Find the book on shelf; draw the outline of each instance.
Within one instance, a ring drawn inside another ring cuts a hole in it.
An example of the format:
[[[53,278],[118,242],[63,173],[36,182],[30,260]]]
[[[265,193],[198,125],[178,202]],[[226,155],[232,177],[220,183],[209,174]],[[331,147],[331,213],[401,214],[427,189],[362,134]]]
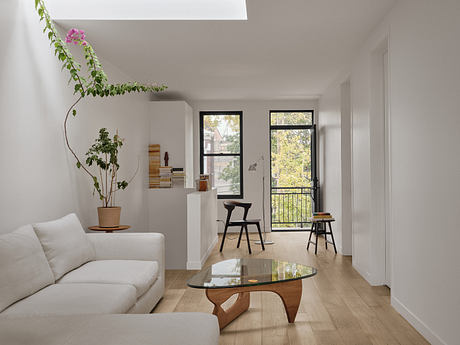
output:
[[[160,186],[159,169],[161,164],[160,149],[160,145],[158,144],[149,145],[149,188],[159,188]]]
[[[161,166],[159,167],[160,183],[160,188],[171,188],[172,186],[172,167],[168,166]]]
[[[182,178],[182,179],[186,177],[186,176],[185,172],[174,172],[173,170],[172,177],[175,178]]]
[[[162,176],[171,176],[172,172],[172,168],[168,166],[162,167],[160,165],[159,170],[159,175]]]
[[[172,187],[172,183],[171,178],[167,177],[160,177],[160,188],[170,188]]]

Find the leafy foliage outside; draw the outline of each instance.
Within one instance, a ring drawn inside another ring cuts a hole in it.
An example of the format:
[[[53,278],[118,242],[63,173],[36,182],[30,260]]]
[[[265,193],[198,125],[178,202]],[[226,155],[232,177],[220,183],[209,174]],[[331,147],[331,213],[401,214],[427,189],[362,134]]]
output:
[[[98,148],[92,146],[87,154],[86,164],[81,161],[69,143],[67,124],[71,113],[75,118],[77,114],[76,106],[84,98],[90,96],[106,97],[122,95],[134,92],[159,92],[166,89],[166,85],[147,85],[136,82],[113,84],[108,83],[108,78],[93,48],[89,43],[83,30],[71,29],[66,36],[66,42],[62,40],[46,8],[44,0],[35,0],[35,7],[42,23],[43,20],[45,26],[43,31],[47,36],[55,55],[62,64],[62,70],[66,69],[69,74],[69,82],[77,98],[67,111],[64,122],[64,134],[67,147],[76,160],[77,167],[82,169],[92,178],[94,187],[103,203],[103,207],[108,207],[109,203],[112,203],[114,194],[117,190],[126,188],[129,182],[124,181],[120,182],[117,181],[118,162],[117,155],[122,142],[116,134],[111,140],[105,128],[100,130],[99,137],[96,141]],[[83,75],[81,63],[77,63],[66,44],[67,43],[82,47],[87,68],[87,76]],[[104,170],[104,174],[100,173],[99,177],[92,173],[89,168],[95,162],[100,170]],[[108,178],[104,183],[102,175],[113,177],[113,186],[108,184]],[[104,160],[96,159],[97,154],[105,154],[111,158]]]
[[[211,143],[213,153],[231,153],[240,154],[240,115],[205,115],[204,120],[205,140]],[[225,157],[214,157],[214,180],[219,190],[220,194],[240,194],[240,158],[237,156],[229,156]],[[222,182],[226,182],[225,186]]]

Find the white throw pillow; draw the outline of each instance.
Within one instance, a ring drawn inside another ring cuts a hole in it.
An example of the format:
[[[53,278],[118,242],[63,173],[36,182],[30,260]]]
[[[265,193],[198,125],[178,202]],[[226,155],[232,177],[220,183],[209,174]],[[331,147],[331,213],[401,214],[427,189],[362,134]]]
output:
[[[70,214],[60,219],[43,223],[34,224],[33,226],[38,237],[41,243],[56,280],[60,278],[66,273],[86,263],[95,259],[95,251],[93,246],[84,231],[76,215]]]
[[[0,236],[0,312],[17,301],[28,296],[49,285],[55,282],[54,277],[44,253],[41,245],[31,225],[27,225],[18,229],[11,233]]]

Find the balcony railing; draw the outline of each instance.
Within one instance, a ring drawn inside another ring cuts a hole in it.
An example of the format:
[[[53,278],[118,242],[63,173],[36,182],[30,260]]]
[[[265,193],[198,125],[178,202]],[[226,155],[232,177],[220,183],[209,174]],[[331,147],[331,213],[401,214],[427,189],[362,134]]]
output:
[[[314,208],[314,188],[310,187],[271,187],[271,200],[272,229],[275,231],[281,231],[308,230],[311,224],[309,221],[312,216]]]

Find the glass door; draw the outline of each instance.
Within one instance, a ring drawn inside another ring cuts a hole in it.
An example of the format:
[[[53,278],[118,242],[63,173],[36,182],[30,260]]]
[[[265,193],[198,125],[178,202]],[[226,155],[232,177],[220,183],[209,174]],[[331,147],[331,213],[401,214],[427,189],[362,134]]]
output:
[[[271,217],[272,231],[304,231],[310,228],[310,219],[315,208],[316,193],[315,134],[315,127],[313,121],[313,111],[270,111],[271,179]]]

